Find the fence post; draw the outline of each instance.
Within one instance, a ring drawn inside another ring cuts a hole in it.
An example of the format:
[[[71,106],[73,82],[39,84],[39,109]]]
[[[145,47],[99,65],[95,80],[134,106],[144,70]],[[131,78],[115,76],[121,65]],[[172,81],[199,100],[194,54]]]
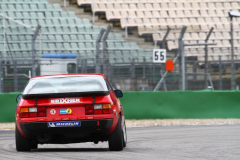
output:
[[[111,82],[111,78],[115,76],[113,75],[114,71],[114,64],[111,65],[110,63],[108,69],[109,69],[109,73],[110,73],[108,78]]]
[[[3,92],[3,81],[2,68],[2,61],[0,61],[0,93]]]
[[[132,58],[131,69],[131,78],[135,78],[135,60],[136,59]]]
[[[76,73],[79,73],[79,59],[77,57],[76,66]]]
[[[8,48],[10,55],[12,61],[14,61],[12,53],[10,48],[11,48],[9,43],[8,40],[6,32],[5,34],[5,38],[6,44]]]
[[[144,56],[143,61],[143,76],[145,79],[146,75],[146,58]]]
[[[4,54],[4,58],[6,64],[6,56],[7,58],[6,49],[6,19],[7,18],[3,17],[3,32],[4,36],[3,34],[4,38],[4,49],[3,47]]]
[[[36,76],[36,68],[35,64],[36,56],[35,41],[39,32],[39,31],[41,27],[42,26],[38,25],[34,33],[32,40],[32,45],[31,43],[32,51],[32,77]]]
[[[181,74],[181,80],[179,86],[181,89],[182,90],[184,91],[185,89],[185,62],[184,47],[183,40],[182,40],[187,28],[187,26],[183,26],[183,27],[180,33],[178,40],[178,48],[179,54],[181,58],[179,60],[179,74]]]
[[[205,71],[205,88],[209,87],[208,86],[207,76],[208,70],[208,45],[206,44],[204,50],[205,48],[205,69],[204,67]],[[212,33],[214,28],[212,27],[209,32],[205,40],[205,44],[206,42],[207,43]]]
[[[88,59],[86,59],[83,64],[84,64],[84,72],[87,73],[87,72],[88,66],[87,68],[88,64]]]
[[[106,41],[108,36],[111,29],[111,27],[112,26],[108,25],[106,32],[103,38],[103,74],[107,75],[107,67],[106,66],[108,62],[109,64],[108,59],[108,58],[106,60],[106,56],[107,58],[108,56],[107,53],[108,55],[107,48],[107,42]]]
[[[96,62],[95,69],[95,73],[100,73],[101,72],[100,63],[100,51],[101,53],[100,48],[100,43],[103,35],[105,31],[105,30],[103,27],[100,32],[96,41]]]
[[[222,65],[221,56],[219,56],[219,90],[222,90]]]
[[[186,62],[185,58],[184,43],[182,40],[180,45],[181,49],[181,62],[182,64],[181,65],[182,69],[181,67],[182,73],[182,91],[185,91],[186,87],[186,66],[185,62]]]
[[[212,80],[210,73],[208,73],[209,80],[212,87],[212,90],[214,90],[214,88]]]
[[[84,73],[84,59],[81,58],[81,73]]]
[[[161,48],[165,49],[165,45],[166,45],[167,38],[171,30],[172,29],[168,27],[167,30],[166,34],[164,36],[161,44]]]
[[[233,34],[234,30],[233,32],[233,18],[234,17],[230,16],[230,26],[231,32],[230,30],[231,40],[231,90],[236,90],[235,74],[234,54],[234,43],[233,38],[234,40]]]
[[[197,79],[197,73],[196,75],[197,69],[197,65],[198,61],[195,61],[193,64],[193,74],[194,72],[193,77],[193,81],[196,81]]]
[[[178,43],[179,43],[178,45],[179,49],[178,47],[180,58],[181,56],[181,60],[179,60],[179,68],[181,75],[181,90],[184,91],[185,89],[185,83],[186,85],[185,77],[186,79],[185,75],[186,77],[185,72],[185,57],[184,48],[184,44],[183,40],[182,40],[187,28],[187,26],[183,26],[183,27],[181,31],[178,39]]]
[[[14,68],[14,91],[17,92],[18,90],[18,77],[17,73],[18,75],[17,65],[17,61],[14,60],[13,62]]]

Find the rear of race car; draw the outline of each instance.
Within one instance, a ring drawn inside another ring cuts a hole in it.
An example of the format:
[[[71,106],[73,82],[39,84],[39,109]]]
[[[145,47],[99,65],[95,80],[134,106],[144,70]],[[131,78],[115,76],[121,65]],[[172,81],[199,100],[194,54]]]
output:
[[[109,150],[122,150],[125,145],[126,147],[126,130],[124,117],[120,102],[115,95],[114,92],[104,93],[89,95],[85,93],[78,97],[76,96],[71,97],[70,95],[77,95],[75,94],[60,94],[52,96],[48,96],[44,97],[43,95],[39,96],[22,96],[18,104],[16,112],[16,149],[19,151],[28,151],[32,149],[36,149],[38,144],[44,144],[48,143],[59,144],[71,143],[90,142],[98,143],[100,141],[109,141]]]

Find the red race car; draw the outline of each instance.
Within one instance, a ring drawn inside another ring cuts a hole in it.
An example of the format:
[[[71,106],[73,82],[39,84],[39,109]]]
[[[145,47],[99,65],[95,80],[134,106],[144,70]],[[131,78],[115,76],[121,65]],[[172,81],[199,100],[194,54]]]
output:
[[[61,144],[85,142],[92,142],[97,143],[100,141],[108,141],[110,151],[119,151],[126,147],[127,138],[124,114],[122,104],[118,98],[123,96],[121,90],[114,90],[105,75],[101,74],[62,74],[60,75],[53,75],[34,77],[30,79],[22,94],[17,97],[16,122],[15,138],[17,151],[29,151],[32,149],[37,149],[38,144]]]

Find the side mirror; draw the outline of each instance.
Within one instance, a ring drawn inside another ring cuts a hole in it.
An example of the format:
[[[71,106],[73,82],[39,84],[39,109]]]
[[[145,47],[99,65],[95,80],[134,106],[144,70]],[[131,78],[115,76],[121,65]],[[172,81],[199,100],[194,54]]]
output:
[[[114,90],[114,92],[116,96],[116,97],[120,98],[124,96],[123,95],[122,91],[117,89],[118,90]]]
[[[17,104],[22,96],[20,93],[16,98],[16,99]]]

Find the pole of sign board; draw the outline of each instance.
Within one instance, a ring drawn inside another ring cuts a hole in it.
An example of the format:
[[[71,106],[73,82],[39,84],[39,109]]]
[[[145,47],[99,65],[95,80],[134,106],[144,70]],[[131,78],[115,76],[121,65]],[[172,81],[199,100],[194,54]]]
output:
[[[164,90],[167,91],[167,89],[166,85],[165,80],[163,82]],[[163,73],[162,69],[163,65],[161,65],[161,69],[160,73],[161,77],[163,77]]]

